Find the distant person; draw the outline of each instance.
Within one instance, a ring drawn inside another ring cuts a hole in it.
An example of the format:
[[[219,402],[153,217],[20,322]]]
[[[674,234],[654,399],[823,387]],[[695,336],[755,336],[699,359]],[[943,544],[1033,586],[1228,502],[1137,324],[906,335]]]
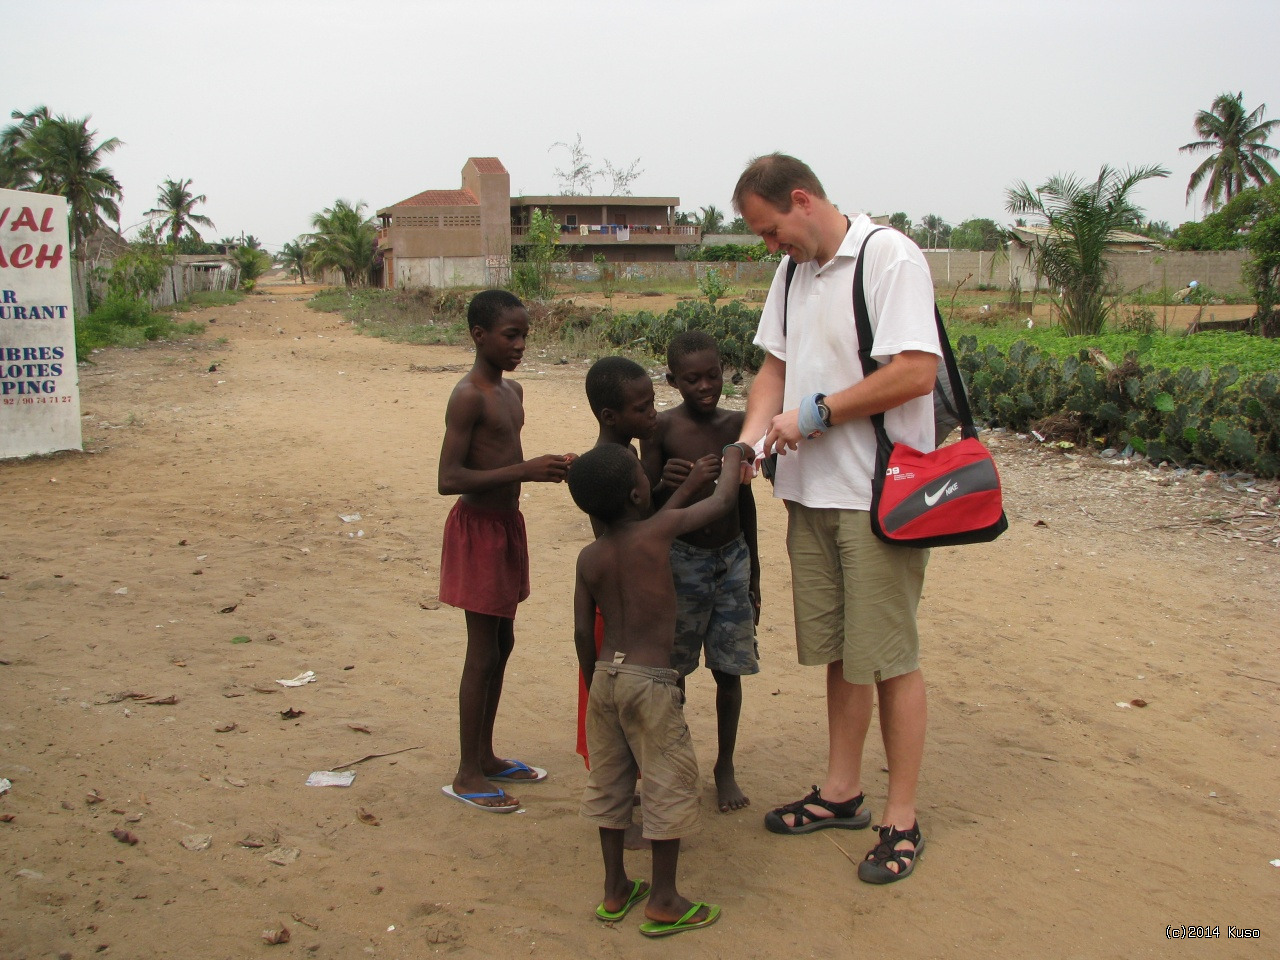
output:
[[[765,827],[780,834],[801,834],[824,828],[862,829],[870,824],[861,784],[863,751],[876,699],[888,767],[888,791],[876,844],[859,865],[858,876],[869,884],[899,881],[912,872],[924,845],[916,813],[916,793],[925,740],[926,701],[916,617],[929,552],[880,542],[871,530],[869,512],[877,446],[870,415],[881,412],[890,438],[926,452],[934,449],[933,388],[940,348],[934,317],[934,291],[926,259],[914,242],[892,228],[876,231],[866,215],[847,217],[832,204],[810,167],[793,157],[776,153],[753,160],[737,181],[734,206],[771,252],[785,252],[764,305],[755,343],[765,350],[764,362],[751,388],[741,439],[778,456],[773,494],[786,502],[799,663],[824,667],[828,729],[827,770],[820,787],[766,815]],[[864,378],[853,310],[853,278],[860,259],[865,259],[864,286],[878,369]],[[787,275],[794,269],[788,294],[784,293]]]
[[[605,870],[604,896],[595,913],[605,921],[621,921],[635,904],[648,898],[640,933],[655,938],[710,926],[720,917],[720,906],[689,900],[679,893],[676,881],[681,839],[697,827],[700,818],[697,763],[683,713],[684,697],[671,664],[676,617],[676,600],[669,557],[674,538],[717,520],[737,504],[742,448],[726,447],[722,477],[714,494],[690,506],[653,511],[650,484],[640,461],[621,445],[604,444],[581,456],[570,470],[568,483],[575,503],[604,528],[598,538],[582,550],[577,561],[574,603],[574,640],[582,675],[590,691],[586,734],[592,763],[582,803],[582,816],[598,825]],[[653,884],[627,878],[624,861],[624,835],[631,822],[638,774],[643,804],[643,832],[653,845]],[[702,461],[689,474],[685,485],[700,487],[711,473]],[[593,634],[597,609],[603,616],[606,636],[598,652]]]
[[[518,508],[521,482],[562,482],[573,455],[546,455],[524,461],[520,438],[525,418],[521,384],[503,377],[521,363],[530,322],[522,301],[506,291],[488,290],[475,295],[468,308],[468,322],[477,357],[470,372],[456,385],[448,401],[437,483],[442,495],[460,494],[446,521],[442,542],[440,601],[465,610],[467,649],[459,691],[460,762],[452,783],[442,788],[445,794],[483,811],[509,814],[520,806],[518,800],[490,782],[529,783],[545,779],[546,771],[523,762],[499,757],[493,749],[493,733],[506,665],[514,645],[514,620],[518,604],[529,596],[529,562],[524,519]]]
[[[737,782],[734,759],[742,702],[742,676],[759,673],[756,633],[760,608],[760,565],[757,547],[756,505],[749,485],[740,485],[737,508],[704,527],[686,532],[672,543],[671,560],[677,599],[676,635],[672,665],[679,675],[681,688],[703,658],[716,684],[718,755],[713,769],[720,812],[739,810],[750,803]],[[696,462],[710,455],[718,475],[720,450],[738,439],[745,414],[718,408],[723,389],[723,371],[718,344],[707,332],[695,330],[676,334],[667,348],[667,381],[681,393],[682,405],[659,414],[652,439],[641,443],[642,460],[659,502],[682,485]],[[695,499],[711,495],[714,488],[708,481],[693,493]]]
[[[1199,285],[1198,281],[1192,280],[1187,286],[1178,291],[1176,295],[1176,299],[1183,303],[1189,303],[1191,297],[1196,291]]]

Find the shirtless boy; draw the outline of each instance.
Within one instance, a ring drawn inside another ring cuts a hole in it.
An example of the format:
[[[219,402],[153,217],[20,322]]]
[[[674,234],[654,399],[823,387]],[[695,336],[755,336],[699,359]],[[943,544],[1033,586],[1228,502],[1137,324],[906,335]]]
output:
[[[676,636],[672,664],[679,674],[681,688],[703,654],[716,684],[718,755],[714,770],[720,812],[728,812],[750,804],[735,779],[734,755],[742,703],[742,676],[759,673],[755,628],[760,611],[760,570],[756,534],[756,505],[749,486],[740,486],[736,509],[679,537],[672,545],[671,560],[677,599]],[[693,463],[737,440],[745,414],[718,408],[724,383],[718,344],[703,331],[686,331],[673,338],[668,347],[668,382],[679,390],[684,403],[659,415],[652,439],[641,444],[642,460],[650,480],[655,480],[654,498],[662,500],[687,479]],[[710,495],[713,488],[709,482],[691,494],[693,501]]]
[[[506,291],[488,290],[476,295],[468,307],[468,321],[477,356],[472,369],[455,387],[447,403],[445,433],[439,461],[438,487],[441,495],[461,495],[446,521],[442,545],[440,601],[465,610],[467,649],[459,691],[460,762],[452,783],[442,788],[443,793],[480,810],[507,814],[519,808],[519,800],[489,782],[536,782],[545,778],[547,771],[498,756],[493,749],[493,730],[507,662],[513,648],[516,606],[529,595],[528,552],[524,521],[518,507],[521,482],[562,482],[573,455],[546,455],[525,461],[519,437],[525,420],[521,384],[503,377],[521,363],[530,322],[522,301]]]
[[[654,938],[708,926],[720,918],[719,906],[690,901],[678,892],[676,878],[681,838],[698,825],[697,765],[683,713],[683,698],[671,662],[677,605],[670,565],[670,545],[676,537],[714,521],[736,505],[742,447],[731,446],[724,452],[723,481],[712,495],[690,506],[653,512],[649,481],[639,461],[626,448],[608,443],[579,457],[569,472],[569,489],[576,503],[604,527],[599,537],[581,551],[577,565],[574,605],[574,636],[580,669],[590,691],[587,736],[593,762],[583,800],[581,815],[598,825],[605,870],[604,898],[595,911],[600,920],[619,921],[638,903],[648,897],[641,933]],[[627,877],[623,857],[625,828],[630,824],[638,773],[643,804],[644,836],[653,842],[653,884]],[[597,607],[604,617],[605,637],[597,655],[593,630]],[[710,471],[701,463],[689,472],[689,484],[706,483]]]
[[[657,418],[653,385],[644,368],[631,359],[620,356],[607,356],[596,361],[590,368],[585,379],[585,389],[588,403],[599,426],[596,446],[615,444],[634,451],[634,440],[646,441],[652,437]],[[588,693],[585,682],[580,677],[577,719],[577,752],[590,767],[586,737],[586,716]],[[603,636],[603,627],[597,612],[596,631],[597,651]],[[604,528],[600,522],[591,517],[593,533],[598,536]]]

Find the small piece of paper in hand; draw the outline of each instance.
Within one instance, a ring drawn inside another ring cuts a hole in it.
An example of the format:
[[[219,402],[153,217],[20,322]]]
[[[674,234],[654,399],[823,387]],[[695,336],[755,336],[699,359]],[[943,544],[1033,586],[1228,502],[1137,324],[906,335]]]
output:
[[[279,679],[276,681],[281,685],[287,687],[297,687],[302,686],[308,683],[317,681],[317,677],[314,671],[308,670],[294,678],[289,680]]]
[[[306,781],[306,786],[327,786],[350,787],[356,775],[356,771],[315,771],[310,774]]]

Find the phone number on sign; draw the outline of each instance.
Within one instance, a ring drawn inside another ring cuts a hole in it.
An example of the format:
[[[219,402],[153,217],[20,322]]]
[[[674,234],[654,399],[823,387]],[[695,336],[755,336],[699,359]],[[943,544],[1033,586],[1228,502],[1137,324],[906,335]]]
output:
[[[26,404],[47,404],[70,403],[73,399],[69,396],[64,396],[60,397],[52,396],[42,396],[38,397],[3,398],[3,405],[15,405],[19,403]]]
[[[1167,939],[1213,939],[1221,937],[1223,928],[1219,925],[1167,925],[1165,929],[1165,935]],[[1260,929],[1229,926],[1225,927],[1227,939],[1248,938],[1261,938]]]

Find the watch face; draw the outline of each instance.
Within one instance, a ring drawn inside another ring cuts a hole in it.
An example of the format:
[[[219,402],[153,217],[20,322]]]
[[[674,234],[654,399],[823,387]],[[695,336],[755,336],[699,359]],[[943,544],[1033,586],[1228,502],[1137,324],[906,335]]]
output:
[[[831,416],[829,408],[825,402],[819,401],[817,404],[818,410],[824,425],[829,428],[831,427]]]

